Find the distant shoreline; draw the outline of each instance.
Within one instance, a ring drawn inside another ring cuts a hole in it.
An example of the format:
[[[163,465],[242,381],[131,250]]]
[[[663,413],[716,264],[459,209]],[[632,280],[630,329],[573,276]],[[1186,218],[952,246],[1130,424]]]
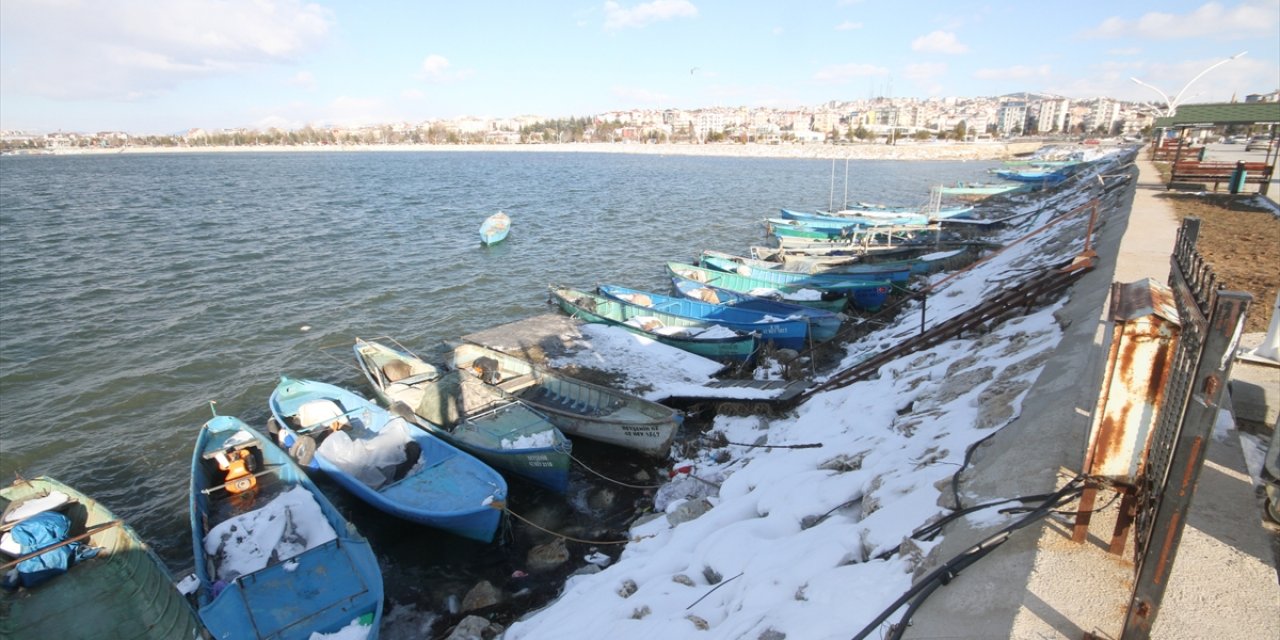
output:
[[[281,145],[246,146],[172,147],[135,146],[102,149],[80,148],[57,149],[39,154],[63,156],[80,155],[157,154],[321,152],[519,152],[540,153],[555,152],[643,154],[650,155],[823,159],[946,160],[998,160],[1034,152],[1045,144],[1040,142],[991,143],[916,143],[912,141],[895,145],[879,144],[783,144],[777,145],[743,144],[650,144],[594,143],[442,145],[419,144],[287,146]]]

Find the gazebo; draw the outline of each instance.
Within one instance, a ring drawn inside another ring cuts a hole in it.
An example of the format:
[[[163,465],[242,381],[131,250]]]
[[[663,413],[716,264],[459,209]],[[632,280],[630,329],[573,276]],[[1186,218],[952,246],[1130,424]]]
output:
[[[1249,103],[1219,103],[1183,105],[1178,107],[1175,115],[1156,119],[1152,128],[1163,131],[1172,130],[1177,132],[1173,138],[1167,139],[1162,135],[1156,137],[1152,150],[1152,159],[1172,162],[1168,188],[1172,188],[1175,183],[1191,182],[1205,184],[1212,182],[1215,190],[1224,182],[1231,193],[1239,193],[1248,184],[1258,184],[1257,193],[1266,195],[1274,171],[1277,157],[1280,153],[1278,136],[1280,130],[1280,102],[1254,102]],[[1203,160],[1203,147],[1192,147],[1187,135],[1192,129],[1209,128],[1230,125],[1250,126],[1269,125],[1271,141],[1263,162],[1216,162]]]

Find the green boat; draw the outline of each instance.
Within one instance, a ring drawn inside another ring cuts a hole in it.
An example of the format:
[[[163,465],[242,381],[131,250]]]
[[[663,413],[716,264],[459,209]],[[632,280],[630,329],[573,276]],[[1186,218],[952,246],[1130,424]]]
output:
[[[549,293],[563,311],[586,322],[611,325],[651,339],[716,361],[733,364],[748,364],[753,361],[759,342],[756,334],[746,334],[711,323],[674,315],[589,292],[552,285]]]
[[[667,262],[668,274],[723,289],[755,296],[774,299],[811,308],[837,313],[842,311],[848,303],[848,297],[844,295],[825,293],[815,288],[800,286],[790,286],[773,283],[736,273],[676,262]]]
[[[957,182],[955,185],[939,187],[941,195],[967,200],[981,200],[992,196],[1023,192],[1030,190],[1030,185],[1015,183],[971,183]]]
[[[18,566],[20,587],[0,594],[0,638],[95,639],[99,638],[156,639],[207,638],[192,607],[174,586],[166,566],[134,530],[97,501],[52,478],[40,477],[30,480],[18,479],[13,485],[0,489],[1,529],[6,530],[5,538],[18,541],[14,559],[6,555],[4,574]],[[46,539],[27,548],[27,530],[51,531],[69,525],[61,542]],[[31,569],[30,565],[66,565],[67,572],[50,577],[50,570]]]
[[[403,347],[357,338],[354,347],[358,365],[377,395],[392,411],[482,460],[498,470],[510,472],[559,493],[567,491],[571,443],[545,416],[517,398],[497,387],[488,385],[469,371],[442,371]]]

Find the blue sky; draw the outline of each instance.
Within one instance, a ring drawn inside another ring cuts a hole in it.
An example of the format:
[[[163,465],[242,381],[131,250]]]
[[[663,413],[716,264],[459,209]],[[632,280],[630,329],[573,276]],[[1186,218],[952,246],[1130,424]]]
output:
[[[1280,88],[1280,0],[1121,2],[987,2],[856,0],[653,0],[378,2],[271,0],[5,0],[0,5],[0,128],[34,131],[121,131],[170,134],[192,127],[300,127],[307,124],[359,124],[464,116],[582,116],[615,109],[722,106],[785,107],[880,96],[907,97],[980,96],[1022,91],[1049,92],[1079,99],[1101,96],[1164,102],[1157,92],[1130,81],[1134,76],[1172,96],[1204,68],[1245,50],[1249,53],[1208,73],[1188,88],[1181,102],[1221,101]]]

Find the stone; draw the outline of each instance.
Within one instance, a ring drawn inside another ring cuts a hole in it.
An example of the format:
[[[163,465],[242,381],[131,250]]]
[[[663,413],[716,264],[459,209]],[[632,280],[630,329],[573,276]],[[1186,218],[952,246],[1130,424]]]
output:
[[[499,604],[502,600],[503,595],[500,590],[487,580],[483,580],[478,583],[466,594],[461,604],[461,612],[466,613]]]
[[[620,597],[624,598],[628,598],[638,590],[638,586],[632,579],[625,579],[617,592]]]
[[[465,618],[457,624],[445,640],[492,640],[504,631],[503,626],[493,624],[483,617],[471,615]]]
[[[563,539],[558,538],[551,542],[533,547],[527,554],[527,563],[530,571],[546,571],[557,567],[568,561],[570,556]]]
[[[705,499],[699,499],[686,501],[667,514],[667,520],[673,526],[696,519],[711,509],[712,507],[711,503]]]

